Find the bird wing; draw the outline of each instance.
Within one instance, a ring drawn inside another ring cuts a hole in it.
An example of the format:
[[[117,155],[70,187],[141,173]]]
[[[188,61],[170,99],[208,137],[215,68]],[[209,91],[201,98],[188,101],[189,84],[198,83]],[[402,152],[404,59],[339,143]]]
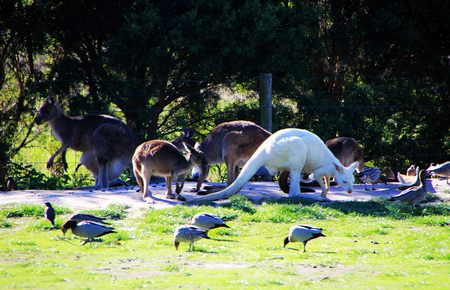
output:
[[[78,214],[74,214],[70,219],[80,221],[91,221],[104,224],[109,224],[103,220],[105,220],[105,218],[96,216],[91,214],[77,213]]]
[[[109,233],[113,233],[114,232],[114,228],[93,222],[85,221],[78,223],[77,226],[72,229],[72,231],[75,235],[88,238],[92,238],[101,236]]]
[[[298,225],[298,226],[313,230],[318,230],[322,231],[323,229],[321,228],[308,225]]]
[[[415,186],[408,188],[403,191],[402,192],[391,197],[391,199],[401,199],[409,195],[409,194],[413,194],[415,192],[419,189],[420,189],[420,186]]]

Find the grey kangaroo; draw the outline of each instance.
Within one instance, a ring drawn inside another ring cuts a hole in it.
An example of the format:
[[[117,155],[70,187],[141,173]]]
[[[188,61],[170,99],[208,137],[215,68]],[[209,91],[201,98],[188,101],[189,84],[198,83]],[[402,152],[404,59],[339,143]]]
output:
[[[37,114],[34,121],[39,125],[45,122],[49,122],[53,134],[62,145],[50,158],[47,163],[47,168],[52,167],[55,158],[58,154],[62,154],[62,160],[66,167],[65,157],[65,153],[68,148],[83,152],[79,162],[88,166],[86,166],[95,177],[95,188],[108,188],[111,181],[116,180],[126,168],[130,167],[131,161],[131,157],[136,147],[137,141],[135,134],[128,126],[118,119],[114,117],[105,115],[90,115],[70,117],[65,115],[55,98],[51,96],[47,98]]]
[[[240,121],[234,121],[222,123],[215,127],[207,136],[196,148],[203,152],[207,156],[208,164],[196,167],[200,173],[197,183],[196,191],[200,191],[201,185],[207,177],[211,165],[224,162],[227,168],[227,185],[230,185],[237,177],[239,173],[239,168],[243,166],[261,144],[264,141],[272,134],[256,124],[252,122],[239,120]]]

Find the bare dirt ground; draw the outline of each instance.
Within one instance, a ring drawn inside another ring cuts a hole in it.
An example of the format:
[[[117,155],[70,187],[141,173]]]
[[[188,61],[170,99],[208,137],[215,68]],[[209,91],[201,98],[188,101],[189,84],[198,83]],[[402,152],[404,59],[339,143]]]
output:
[[[17,203],[43,204],[45,202],[51,202],[60,206],[66,207],[75,211],[85,209],[99,209],[104,208],[111,204],[124,204],[128,206],[130,211],[135,213],[150,208],[163,208],[173,206],[182,202],[165,199],[165,183],[151,184],[151,190],[157,201],[153,204],[146,203],[142,200],[136,186],[123,187],[107,190],[23,190],[7,192],[0,192],[0,204]],[[323,199],[320,194],[320,188],[315,188],[315,193],[304,193],[301,197],[317,201],[367,201],[373,198],[380,197],[389,197],[400,192],[397,188],[399,183],[391,183],[387,184],[377,184],[375,192],[371,190],[366,191],[363,184],[355,184],[353,194],[348,194],[337,186],[332,187],[327,196],[329,200]],[[280,190],[277,182],[248,182],[238,194],[246,196],[251,200],[255,202],[259,202],[263,199],[271,198],[276,199],[288,196]],[[429,179],[426,182],[428,191],[434,194],[441,200],[446,201],[450,201],[450,187],[445,180]],[[195,186],[195,182],[186,182],[184,189],[182,194],[189,199],[194,197],[195,193],[191,191]],[[222,183],[204,183],[208,185],[225,185]]]

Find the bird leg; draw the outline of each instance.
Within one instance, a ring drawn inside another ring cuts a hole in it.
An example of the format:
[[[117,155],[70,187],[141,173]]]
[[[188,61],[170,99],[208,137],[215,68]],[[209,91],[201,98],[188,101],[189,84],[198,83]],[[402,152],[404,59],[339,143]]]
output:
[[[304,242],[303,245],[304,245],[303,252],[306,252],[306,242]]]

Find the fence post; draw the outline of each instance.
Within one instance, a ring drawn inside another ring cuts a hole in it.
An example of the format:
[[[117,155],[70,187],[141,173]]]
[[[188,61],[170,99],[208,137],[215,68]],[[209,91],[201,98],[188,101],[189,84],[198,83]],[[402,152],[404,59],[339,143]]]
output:
[[[259,102],[261,121],[261,126],[268,131],[272,132],[272,73],[261,73],[259,77]],[[266,168],[262,167],[258,170],[262,176],[264,181],[272,181],[272,177],[269,173]]]
[[[261,123],[262,127],[271,132],[272,132],[272,73],[261,73],[259,77],[259,103],[261,119]]]

